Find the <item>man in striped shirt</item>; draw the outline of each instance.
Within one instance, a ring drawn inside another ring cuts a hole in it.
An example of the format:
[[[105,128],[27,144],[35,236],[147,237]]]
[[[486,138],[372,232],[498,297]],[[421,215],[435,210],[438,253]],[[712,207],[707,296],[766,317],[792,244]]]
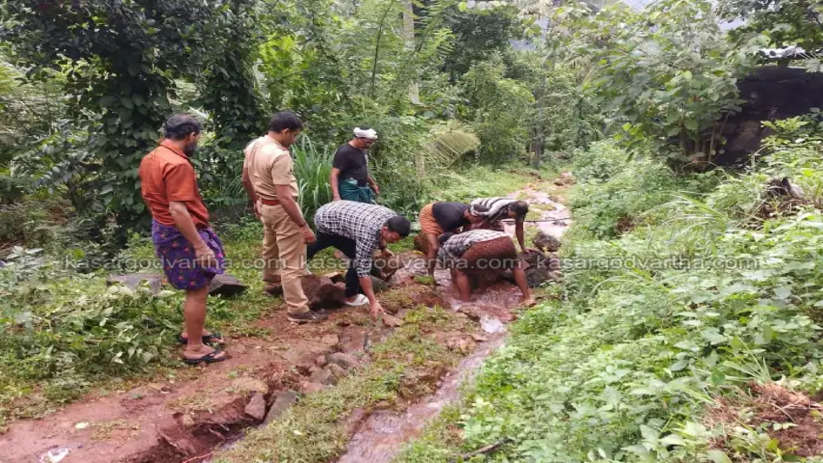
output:
[[[502,220],[509,219],[514,219],[515,223],[515,235],[520,246],[522,252],[526,252],[524,233],[524,225],[525,217],[528,212],[528,203],[525,201],[499,197],[492,198],[479,198],[471,201],[469,210],[470,214],[483,218],[483,223],[473,228],[483,228],[503,231]]]
[[[409,235],[410,225],[408,219],[385,207],[373,204],[342,200],[325,204],[317,210],[314,219],[317,241],[308,247],[307,255],[310,260],[317,252],[332,246],[343,252],[350,260],[349,268],[345,277],[346,285],[346,304],[353,306],[363,305],[369,302],[371,315],[376,318],[383,310],[373,291],[370,275],[374,252],[379,248],[385,257],[390,257],[391,253],[386,247],[388,243],[396,242]]]

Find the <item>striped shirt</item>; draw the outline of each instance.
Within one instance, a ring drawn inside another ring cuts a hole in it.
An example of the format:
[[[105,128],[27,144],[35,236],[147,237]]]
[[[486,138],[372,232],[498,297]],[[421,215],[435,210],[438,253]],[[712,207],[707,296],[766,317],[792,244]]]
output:
[[[513,199],[498,197],[492,198],[480,198],[473,200],[470,204],[470,213],[475,216],[484,217],[490,224],[508,218],[509,210],[509,206],[518,201]]]
[[[385,207],[373,204],[342,200],[325,204],[318,209],[314,217],[314,221],[317,231],[321,233],[341,236],[356,241],[356,255],[353,264],[359,277],[368,277],[371,270],[374,251],[379,247],[381,240],[381,230],[388,220],[399,214]]]
[[[485,229],[476,229],[451,236],[440,248],[438,252],[438,260],[442,263],[458,259],[475,243],[493,240],[503,237],[509,238],[509,235],[503,232]]]

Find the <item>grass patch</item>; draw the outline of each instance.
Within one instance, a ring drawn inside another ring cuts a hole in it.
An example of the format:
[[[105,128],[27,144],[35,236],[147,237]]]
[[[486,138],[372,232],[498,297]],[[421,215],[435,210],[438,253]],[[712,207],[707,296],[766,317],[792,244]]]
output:
[[[443,371],[456,363],[460,356],[435,341],[429,334],[446,329],[461,329],[466,321],[437,307],[431,308],[421,306],[406,313],[405,324],[393,332],[387,340],[372,347],[371,361],[351,376],[344,378],[334,387],[307,396],[285,413],[281,419],[266,427],[251,431],[236,447],[215,456],[215,462],[287,461],[324,462],[338,458],[345,450],[348,438],[344,421],[355,408],[369,409],[393,407],[405,400],[432,392],[436,384],[420,378],[430,378],[431,371]]]

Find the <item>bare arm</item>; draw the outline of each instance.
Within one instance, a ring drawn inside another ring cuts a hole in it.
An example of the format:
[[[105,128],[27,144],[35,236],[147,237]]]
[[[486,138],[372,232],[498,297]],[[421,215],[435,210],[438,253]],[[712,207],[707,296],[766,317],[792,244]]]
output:
[[[428,275],[433,276],[436,263],[436,257],[439,246],[439,244],[435,235],[428,233],[425,234],[428,243],[426,255]]]
[[[382,313],[383,311],[382,307],[376,297],[373,290],[372,281],[370,275],[365,277],[359,277],[359,283],[364,295],[368,298],[370,305],[370,312],[372,317],[376,319],[378,314]]]
[[[191,243],[194,248],[197,262],[205,266],[215,265],[216,262],[214,254],[197,232],[196,228],[190,214],[186,208],[185,203],[177,201],[171,201],[169,205],[169,211],[175,223],[176,227],[187,240]]]
[[[334,202],[341,199],[339,192],[338,177],[339,179],[340,169],[336,168],[332,168],[330,175],[330,184]]]
[[[375,193],[375,194],[379,195],[379,188],[375,180],[371,176],[367,176],[367,181],[369,185]]]
[[[242,183],[248,197],[252,204],[255,215],[259,218],[260,216],[259,211],[257,205],[257,196],[255,192],[248,172],[248,168],[244,165],[242,173]]]
[[[520,246],[522,252],[526,251],[524,236],[524,219],[516,219],[516,225],[515,233]]]

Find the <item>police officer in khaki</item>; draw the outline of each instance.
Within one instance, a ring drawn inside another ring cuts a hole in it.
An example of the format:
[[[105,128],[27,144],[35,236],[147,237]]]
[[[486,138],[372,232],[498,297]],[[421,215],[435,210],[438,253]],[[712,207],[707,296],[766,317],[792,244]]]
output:
[[[302,122],[294,112],[285,111],[276,113],[271,119],[267,134],[253,141],[246,147],[243,171],[243,184],[255,208],[255,213],[264,225],[263,256],[264,263],[263,280],[271,286],[282,284],[283,295],[286,303],[289,320],[298,323],[323,321],[327,316],[309,311],[307,298],[302,288],[301,278],[306,272],[306,245],[317,241],[314,234],[303,217],[298,205],[298,186],[293,171],[293,162],[289,148],[293,144],[303,128]]]

